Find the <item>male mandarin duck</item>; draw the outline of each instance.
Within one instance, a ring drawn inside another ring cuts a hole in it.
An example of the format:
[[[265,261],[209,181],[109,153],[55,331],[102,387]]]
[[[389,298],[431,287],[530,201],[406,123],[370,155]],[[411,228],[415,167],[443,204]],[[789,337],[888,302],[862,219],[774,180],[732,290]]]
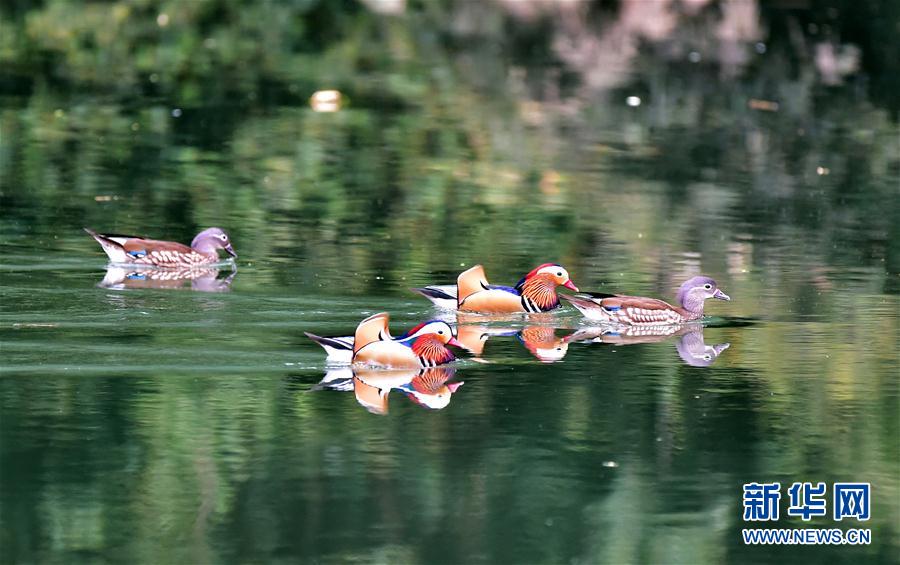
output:
[[[421,324],[409,331],[407,338],[395,339],[391,336],[388,327],[389,317],[388,313],[380,313],[363,320],[354,334],[352,364],[370,365],[397,368],[427,368],[449,363],[456,358],[446,345],[461,346],[453,337],[451,327],[445,322],[440,321]]]
[[[563,286],[578,293],[578,289],[570,279],[567,271],[558,264],[546,263],[534,269],[526,275],[513,287],[488,284],[482,265],[477,265],[459,274],[456,286],[429,286],[411,289],[424,296],[440,307],[472,312],[501,313],[530,312],[534,313],[552,310],[560,306],[556,286]]]
[[[699,319],[703,317],[705,300],[709,298],[730,301],[730,297],[719,289],[715,280],[705,276],[696,276],[682,284],[677,295],[679,306],[674,306],[662,300],[651,298],[612,294],[596,293],[587,293],[582,296],[563,296],[567,300],[588,318],[595,321],[634,325],[656,325],[677,324]]]
[[[101,234],[90,229],[84,228],[101,246],[113,264],[146,265],[167,268],[179,268],[202,265],[207,265],[219,262],[218,250],[223,249],[233,257],[237,257],[227,234],[219,228],[212,227],[204,230],[195,237],[189,247],[180,243],[148,239],[136,236]]]
[[[349,364],[353,363],[354,345],[354,336],[326,337],[316,335],[309,332],[304,332],[306,336],[324,348],[327,354],[326,361],[333,363]],[[429,334],[442,335],[448,333],[452,336],[452,330],[446,322],[439,320],[431,320],[419,324],[402,335],[397,337],[390,336],[390,339],[396,342],[401,342],[405,345],[417,335],[422,336]],[[454,346],[460,343],[454,340]]]

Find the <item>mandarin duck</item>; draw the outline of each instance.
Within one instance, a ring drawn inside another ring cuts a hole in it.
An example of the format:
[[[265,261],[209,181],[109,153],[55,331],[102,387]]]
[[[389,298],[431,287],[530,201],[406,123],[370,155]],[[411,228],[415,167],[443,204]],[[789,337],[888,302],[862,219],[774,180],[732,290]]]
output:
[[[684,323],[702,318],[704,313],[704,301],[709,298],[730,301],[730,297],[719,289],[715,280],[705,276],[695,276],[682,284],[677,294],[677,300],[680,306],[675,306],[658,299],[625,295],[598,293],[587,293],[577,296],[562,296],[590,320],[631,325],[663,325]]]
[[[237,271],[232,272],[224,278],[218,278],[220,271],[213,267],[203,267],[172,269],[160,269],[149,267],[123,267],[111,265],[107,267],[104,279],[96,286],[103,288],[116,290],[131,289],[170,289],[174,290],[185,289],[202,292],[228,292],[235,276]]]
[[[303,332],[307,337],[317,343],[325,349],[327,355],[326,361],[332,363],[349,364],[353,362],[354,336],[324,337],[308,332]],[[448,323],[440,320],[431,320],[419,324],[400,336],[389,338],[397,342],[405,342],[410,339],[416,334],[420,335],[433,334],[443,335],[438,332],[452,331]]]
[[[180,243],[148,239],[136,236],[101,234],[87,228],[83,229],[100,244],[112,263],[119,264],[151,266],[165,268],[180,268],[219,263],[218,249],[224,249],[231,257],[237,257],[227,234],[219,228],[212,227],[204,230],[195,237],[189,247]]]
[[[355,332],[351,362],[355,364],[399,368],[427,368],[449,363],[456,358],[446,345],[461,346],[454,338],[449,324],[440,321],[422,324],[412,329],[407,337],[395,340],[390,334],[388,326],[389,318],[388,313],[379,313],[362,321]]]
[[[724,351],[730,347],[730,343],[722,343],[711,346],[707,346],[704,341],[702,325],[693,324],[645,326],[623,325],[618,324],[580,330],[564,338],[568,343],[584,341],[616,345],[628,345],[654,343],[661,342],[673,337],[679,337],[675,345],[680,358],[688,365],[702,367],[710,365]]]
[[[429,286],[411,289],[426,297],[439,307],[471,312],[502,313],[527,312],[534,313],[552,310],[560,306],[556,286],[563,286],[578,293],[578,289],[570,279],[567,271],[558,264],[546,263],[534,269],[526,275],[513,287],[488,284],[482,265],[477,265],[461,273],[458,277],[456,286]]]

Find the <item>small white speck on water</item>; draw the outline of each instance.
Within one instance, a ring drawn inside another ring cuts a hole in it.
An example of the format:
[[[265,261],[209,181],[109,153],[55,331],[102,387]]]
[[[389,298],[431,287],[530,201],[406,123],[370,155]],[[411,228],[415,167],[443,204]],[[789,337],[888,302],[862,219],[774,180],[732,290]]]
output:
[[[762,42],[757,42],[755,45],[755,49],[758,54],[763,54],[766,52],[767,48],[766,44]]]
[[[636,107],[640,106],[642,102],[640,97],[631,95],[633,96],[628,96],[626,99],[626,104],[631,107]]]
[[[285,362],[284,365],[287,366],[294,366],[295,364],[296,363],[289,362]]]
[[[662,438],[663,437],[659,436],[655,438],[656,442],[662,442]]]
[[[164,13],[159,13],[156,20],[159,27],[166,27],[169,23],[170,18],[169,18],[168,14]]]
[[[149,81],[152,83],[156,83],[158,82],[159,78],[158,74],[154,73],[153,73],[149,75]]]
[[[700,395],[694,395],[695,400],[696,399],[700,399]]]
[[[547,518],[545,521],[545,526],[550,527],[552,527],[554,522],[552,518]]]
[[[179,108],[174,108],[171,112],[172,117],[179,118],[182,114],[182,110]]]
[[[816,169],[816,173],[821,176],[824,176],[830,174],[830,169],[826,167],[822,166],[818,166]]]
[[[604,461],[603,463],[602,461],[602,466],[606,468],[616,468],[620,465],[617,462],[613,461]]]
[[[327,113],[339,111],[343,103],[341,91],[332,89],[327,89],[314,92],[310,98],[309,103],[314,112],[323,112]]]
[[[689,61],[693,63],[697,63],[701,61],[702,57],[700,53],[696,51],[691,51],[688,55],[688,57]]]
[[[643,233],[640,233],[640,231],[637,235],[638,238],[641,239],[643,238]]]
[[[269,184],[270,180],[271,179],[267,176],[264,176],[263,179],[262,178],[264,184]]]
[[[465,263],[460,263],[459,265],[460,267],[464,267],[465,265]]]
[[[375,276],[375,280],[384,280],[384,277],[382,276]]]

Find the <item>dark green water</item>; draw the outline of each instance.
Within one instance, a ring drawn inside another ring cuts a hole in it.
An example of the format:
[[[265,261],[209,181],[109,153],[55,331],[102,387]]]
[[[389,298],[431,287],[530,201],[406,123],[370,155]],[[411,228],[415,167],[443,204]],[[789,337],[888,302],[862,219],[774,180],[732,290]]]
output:
[[[234,75],[183,75],[161,65],[153,82],[139,68],[108,85],[102,69],[120,60],[83,58],[81,43],[64,63],[88,78],[6,74],[0,108],[0,554],[3,562],[263,562],[632,563],[897,562],[900,551],[900,206],[900,132],[883,100],[854,84],[828,88],[782,69],[775,26],[767,60],[749,64],[742,81],[722,79],[719,68],[660,62],[657,54],[632,60],[632,78],[597,92],[578,91],[544,55],[512,46],[508,58],[479,43],[436,48],[429,19],[382,24],[358,10],[336,21],[344,35],[317,39],[276,73],[281,59],[228,70]],[[547,260],[562,263],[582,289],[673,298],[680,282],[696,273],[714,276],[733,301],[707,304],[706,346],[729,343],[716,357],[688,364],[676,337],[638,344],[564,342],[561,338],[587,326],[571,308],[548,317],[461,321],[462,332],[491,333],[479,361],[462,354],[450,381],[463,381],[444,409],[429,409],[394,389],[375,415],[349,391],[323,390],[325,354],[302,334],[349,335],[365,315],[388,310],[398,331],[440,314],[408,287],[452,282],[458,272],[480,261],[494,283],[509,284]],[[101,288],[106,257],[81,227],[185,241],[212,224],[227,229],[238,253],[237,273],[211,291]],[[870,546],[753,547],[741,542],[743,483],[776,481],[783,483],[781,527],[872,528]],[[812,521],[786,516],[787,486],[794,481],[872,483],[872,520]],[[330,86],[349,92],[349,104],[337,113],[316,113],[305,103],[312,90]],[[764,94],[782,102],[776,113],[747,105]],[[562,86],[557,95],[533,95],[549,81]],[[45,20],[35,17],[19,29],[41,29]],[[625,104],[629,94],[643,98],[638,108]],[[48,8],[41,18],[66,18]]]

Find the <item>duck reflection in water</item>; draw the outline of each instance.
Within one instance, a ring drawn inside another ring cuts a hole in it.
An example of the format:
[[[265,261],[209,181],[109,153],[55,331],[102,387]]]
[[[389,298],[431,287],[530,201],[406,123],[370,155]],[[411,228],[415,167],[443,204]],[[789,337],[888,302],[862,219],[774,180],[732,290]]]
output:
[[[562,360],[566,354],[569,347],[565,337],[557,337],[554,327],[546,326],[528,326],[520,330],[506,327],[500,328],[481,325],[460,325],[457,329],[457,341],[474,356],[474,360],[485,362],[482,356],[486,343],[490,338],[500,336],[515,336],[535,358],[544,363],[551,363]]]
[[[219,279],[220,270],[213,267],[204,267],[169,269],[159,269],[151,267],[117,266],[109,265],[104,278],[97,286],[103,288],[116,290],[133,289],[151,289],[190,290],[201,292],[229,292],[233,281],[237,271],[233,269],[227,276]]]
[[[464,383],[463,381],[449,382],[456,372],[453,367],[439,367],[416,370],[367,369],[344,367],[326,371],[325,377],[312,390],[322,390],[353,391],[358,403],[372,413],[384,415],[388,413],[388,405],[389,393],[393,390],[399,391],[416,404],[428,409],[439,410],[448,406],[452,396]]]
[[[677,338],[676,349],[683,362],[689,365],[697,367],[705,367],[711,365],[724,351],[730,347],[730,343],[722,343],[714,345],[705,345],[703,333],[703,326],[699,324],[688,324],[684,325],[656,326],[628,326],[620,325],[586,328],[578,331],[563,339],[569,343],[582,341],[587,342],[626,345],[652,343],[657,343],[672,338]]]

